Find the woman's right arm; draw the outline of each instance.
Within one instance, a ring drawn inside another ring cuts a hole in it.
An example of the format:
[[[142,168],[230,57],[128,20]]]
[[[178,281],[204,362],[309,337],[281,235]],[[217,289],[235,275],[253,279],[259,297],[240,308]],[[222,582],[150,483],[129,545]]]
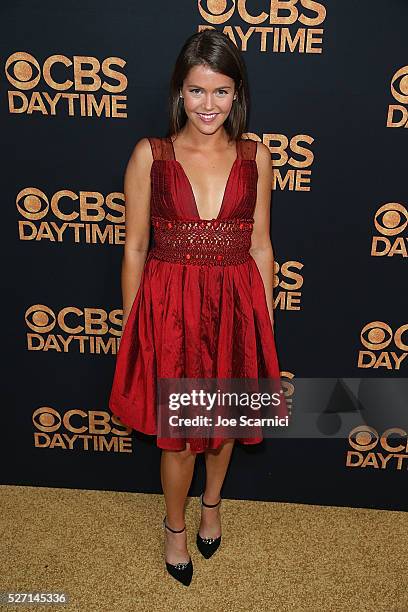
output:
[[[124,182],[125,208],[125,241],[121,272],[121,279],[123,310],[122,332],[124,330],[130,311],[139,287],[149,247],[150,229],[150,200],[151,196],[150,173],[153,158],[148,138],[142,138],[136,144],[128,162],[125,173]]]

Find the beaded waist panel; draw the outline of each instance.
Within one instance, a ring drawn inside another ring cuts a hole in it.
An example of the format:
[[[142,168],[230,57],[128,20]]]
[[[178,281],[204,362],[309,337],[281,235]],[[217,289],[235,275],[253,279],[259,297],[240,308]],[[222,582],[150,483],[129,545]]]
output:
[[[151,221],[154,228],[154,246],[150,253],[151,256],[168,262],[198,265],[230,265],[244,263],[249,260],[250,256],[251,237],[254,219],[216,219],[208,220],[168,219],[152,216]]]

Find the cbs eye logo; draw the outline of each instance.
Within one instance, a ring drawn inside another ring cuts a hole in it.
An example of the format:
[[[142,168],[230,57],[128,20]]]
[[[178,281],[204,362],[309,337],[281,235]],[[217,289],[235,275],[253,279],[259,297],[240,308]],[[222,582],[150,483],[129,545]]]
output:
[[[405,67],[401,68],[393,75],[391,83],[391,92],[394,98],[399,102],[404,105],[408,105],[408,66],[403,66]]]
[[[36,304],[28,308],[25,314],[25,320],[28,328],[37,333],[43,334],[48,333],[53,330],[57,323],[56,315],[54,313],[51,309],[45,305]]]
[[[22,217],[31,220],[39,220],[45,217],[49,211],[50,206],[48,198],[44,192],[34,187],[29,187],[20,191],[16,199],[16,207]]]
[[[394,203],[387,203],[380,207],[375,214],[374,223],[377,230],[382,234],[388,236],[393,236],[402,232],[406,229],[408,222],[408,213],[406,208],[402,204]]]
[[[50,407],[41,407],[34,411],[32,418],[33,423],[38,430],[42,432],[52,433],[56,431],[60,428],[62,424],[62,420],[60,414],[54,409]]]
[[[391,80],[390,89],[393,97],[395,101],[399,102],[399,104],[390,104],[388,108],[387,119],[386,126],[395,128],[402,127],[408,127],[408,66],[404,66],[396,71]]]
[[[406,230],[408,223],[408,212],[405,206],[399,203],[386,203],[379,208],[375,213],[374,224],[377,231],[382,236],[373,236],[371,247],[371,256],[392,256],[397,255],[404,257],[408,257],[407,238],[400,235]]]
[[[198,9],[200,14],[207,22],[215,25],[218,24],[222,24],[232,18],[236,8],[236,0],[198,0]],[[207,9],[204,8],[206,5]]]
[[[23,52],[17,52],[10,56],[6,61],[5,70],[6,76],[9,82],[15,87],[21,90],[29,90],[35,88],[39,82],[41,77],[41,69],[37,60],[30,54]]]
[[[404,335],[408,329],[408,324],[401,325],[394,333],[391,326],[384,322],[378,321],[367,323],[363,328],[360,335],[361,343],[367,350],[359,350],[358,359],[358,368],[377,368],[381,367],[390,370],[399,370],[408,353],[408,346],[404,341]]]
[[[350,446],[354,449],[358,451],[363,452],[369,451],[375,448],[379,440],[379,435],[375,429],[365,425],[354,428],[350,433],[348,439]]]

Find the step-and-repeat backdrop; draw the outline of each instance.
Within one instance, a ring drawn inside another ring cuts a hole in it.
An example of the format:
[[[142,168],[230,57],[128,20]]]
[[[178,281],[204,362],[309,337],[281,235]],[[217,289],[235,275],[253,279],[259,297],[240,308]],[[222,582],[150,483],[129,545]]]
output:
[[[276,339],[282,377],[292,413],[296,414],[296,379],[309,378],[337,378],[337,401],[315,413],[316,435],[280,436],[251,447],[236,444],[223,492],[224,497],[404,509],[408,460],[406,402],[403,383],[407,370],[407,226],[408,50],[406,35],[408,6],[405,0],[364,0],[358,2],[331,0],[156,0],[150,3],[83,0],[77,3],[20,2],[2,9],[0,116],[2,120],[3,211],[2,232],[6,348],[2,365],[6,391],[2,413],[2,483],[160,493],[160,453],[154,438],[125,428],[107,408],[121,328],[120,268],[125,234],[124,169],[136,141],[143,136],[164,136],[167,131],[167,91],[174,61],[187,36],[205,27],[224,31],[242,51],[248,70],[252,104],[246,137],[262,141],[270,148],[273,167],[271,234],[276,260],[276,281],[274,292]],[[201,454],[190,493],[199,494],[205,467]],[[360,401],[370,380],[369,404]]]

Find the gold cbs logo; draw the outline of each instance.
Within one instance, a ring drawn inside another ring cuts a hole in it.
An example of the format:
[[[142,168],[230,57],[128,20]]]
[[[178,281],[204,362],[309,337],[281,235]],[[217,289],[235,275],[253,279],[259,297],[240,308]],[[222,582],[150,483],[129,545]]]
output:
[[[396,427],[389,428],[383,432],[381,436],[374,428],[366,425],[361,425],[356,427],[349,433],[348,440],[350,446],[353,450],[348,450],[346,462],[347,467],[360,467],[364,468],[369,467],[384,469],[392,465],[396,469],[401,470],[403,466],[403,462],[408,458],[408,436],[406,431],[400,428]],[[393,435],[405,440],[404,444],[397,443],[392,437]]]
[[[312,0],[270,0],[262,5],[266,10],[256,10],[251,2],[250,7],[246,0],[198,0],[198,6],[199,14],[207,24],[198,26],[199,31],[225,24],[233,18],[238,17],[249,26],[245,33],[240,26],[225,25],[224,31],[236,44],[240,43],[241,50],[245,52],[252,41],[263,52],[270,51],[276,53],[322,53],[322,41],[323,29],[317,27],[323,23],[326,17],[326,9],[323,3]],[[300,24],[295,31],[288,29],[295,24]]]
[[[377,257],[386,256],[391,257],[397,255],[405,258],[408,256],[407,237],[399,235],[406,230],[408,223],[408,212],[405,206],[399,203],[386,203],[376,211],[374,219],[374,224],[377,231],[382,236],[372,236],[371,255]]]
[[[126,95],[119,95],[127,89],[128,81],[122,70],[126,64],[125,60],[119,57],[108,57],[101,61],[94,56],[73,56],[72,59],[62,54],[51,55],[41,63],[32,55],[26,52],[15,52],[8,57],[5,64],[5,72],[7,80],[12,87],[8,92],[8,105],[10,113],[27,114],[39,113],[43,115],[56,115],[62,107],[69,116],[90,116],[120,118],[126,118]],[[42,83],[56,93],[52,96],[47,92],[38,91],[37,87]],[[93,94],[101,92],[98,98]]]
[[[75,56],[71,59],[63,55],[58,54],[48,57],[41,65],[34,56],[25,52],[17,52],[9,56],[5,65],[5,72],[9,83],[19,90],[26,91],[33,89],[37,86],[42,78],[48,87],[56,91],[67,91],[71,89],[82,92],[94,92],[101,89],[110,93],[119,93],[125,90],[128,83],[126,75],[113,67],[124,68],[126,61],[118,57],[108,57],[101,62],[97,58],[90,56]],[[57,81],[55,75],[55,68],[63,66],[67,76],[64,81]],[[108,81],[103,77],[109,77]]]
[[[215,25],[220,25],[225,23],[229,20],[237,13],[242,20],[249,24],[258,25],[266,22],[270,24],[281,25],[290,25],[298,22],[309,27],[317,26],[324,22],[326,15],[326,8],[321,2],[317,2],[313,0],[270,0],[264,4],[269,9],[267,13],[265,10],[255,14],[253,9],[249,12],[246,0],[198,0],[198,9],[202,18],[209,23]],[[307,9],[307,15],[302,12],[302,8]],[[315,13],[314,17],[309,13]]]
[[[27,348],[31,351],[42,351],[69,352],[75,349],[81,353],[96,354],[116,354],[118,350],[122,328],[122,310],[118,309],[108,312],[101,308],[78,308],[74,306],[67,306],[56,313],[50,308],[43,304],[36,304],[29,307],[25,313],[25,321],[29,331],[27,335]]]
[[[399,104],[390,104],[388,108],[386,127],[395,128],[404,128],[408,127],[408,65],[397,70],[391,80],[391,86],[390,84],[391,93],[395,101],[399,102]]]
[[[108,313],[104,309],[98,308],[79,308],[72,306],[63,308],[55,314],[53,310],[47,306],[42,304],[36,304],[27,309],[25,315],[25,320],[28,328],[38,333],[50,333],[57,325],[60,331],[71,334],[75,334],[82,333],[96,335],[113,334],[119,336],[121,333],[122,320],[118,315],[122,310],[117,309]]]
[[[404,335],[408,329],[408,324],[403,324],[394,332],[389,324],[381,321],[374,321],[365,325],[360,334],[361,343],[365,348],[365,350],[359,350],[358,357],[358,367],[367,369],[371,368],[375,369],[381,367],[390,370],[399,370],[403,361],[407,357],[408,346],[404,340]]]
[[[303,276],[299,271],[303,269],[303,263],[296,261],[287,261],[279,265],[275,259],[274,264],[273,289],[278,289],[274,302],[274,308],[279,308],[282,310],[301,310],[301,290],[304,281]]]
[[[314,137],[304,134],[299,134],[295,135],[290,138],[284,134],[272,134],[266,133],[262,135],[262,142],[268,147],[271,153],[273,170],[273,174],[272,189],[286,190],[291,191],[310,191],[311,174],[311,170],[314,160],[314,154],[310,147],[314,141]],[[253,140],[261,140],[256,134],[249,134]]]
[[[32,421],[36,430],[34,434],[34,443],[37,448],[57,448],[86,450],[122,452],[131,452],[131,439],[129,435],[132,429],[122,424],[117,417],[105,411],[73,409],[68,410],[62,415],[52,407],[42,406],[33,412]]]
[[[34,187],[28,187],[21,190],[16,197],[16,207],[21,218],[18,222],[20,240],[27,240],[61,242],[70,237],[77,243],[96,243],[123,244],[125,237],[125,198],[123,193],[113,192],[106,195],[96,191],[79,191],[79,193],[67,189],[59,190],[49,198],[42,190]]]

